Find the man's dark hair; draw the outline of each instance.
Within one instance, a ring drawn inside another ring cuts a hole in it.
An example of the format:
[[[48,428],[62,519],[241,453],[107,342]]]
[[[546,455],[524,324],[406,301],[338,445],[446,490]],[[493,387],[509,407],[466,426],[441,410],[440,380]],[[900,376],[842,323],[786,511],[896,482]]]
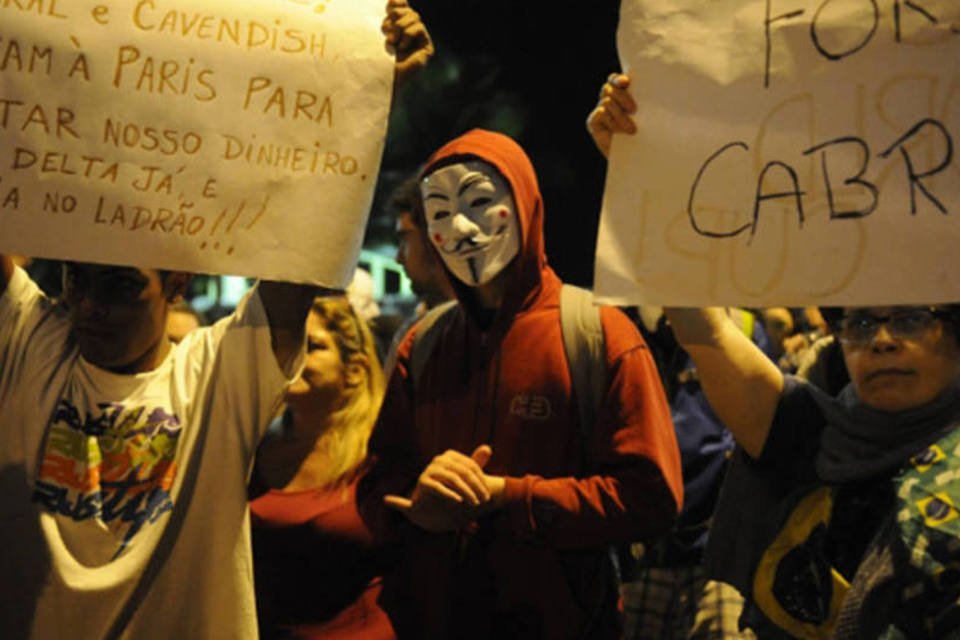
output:
[[[414,224],[418,227],[423,227],[424,217],[419,174],[417,173],[404,180],[392,193],[389,199],[388,204],[391,212],[398,218],[405,213],[409,213]]]

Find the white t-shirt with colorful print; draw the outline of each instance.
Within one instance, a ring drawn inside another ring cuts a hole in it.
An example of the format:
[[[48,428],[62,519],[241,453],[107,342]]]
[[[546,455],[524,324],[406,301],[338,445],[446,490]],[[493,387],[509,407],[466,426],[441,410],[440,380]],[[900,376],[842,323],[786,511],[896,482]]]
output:
[[[273,356],[267,319],[258,295],[250,293],[235,313],[210,328],[193,331],[153,372],[120,376],[95,367],[80,358],[62,308],[48,300],[21,270],[17,270],[0,302],[0,636],[7,638],[256,638],[246,487],[249,469],[261,436],[280,403],[283,388],[295,376],[300,360],[281,370]]]

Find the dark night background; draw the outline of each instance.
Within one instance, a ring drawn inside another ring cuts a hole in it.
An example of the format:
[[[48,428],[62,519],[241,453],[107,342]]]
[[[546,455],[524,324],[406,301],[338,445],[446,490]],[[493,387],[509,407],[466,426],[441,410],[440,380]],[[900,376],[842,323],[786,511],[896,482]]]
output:
[[[396,94],[367,240],[370,245],[393,241],[393,220],[384,212],[388,194],[439,146],[471,128],[482,127],[509,134],[527,150],[537,171],[545,205],[546,246],[551,264],[563,280],[582,285],[592,284],[594,251],[606,164],[586,132],[585,121],[606,75],[618,68],[615,41],[619,2],[608,0],[585,2],[546,2],[539,0],[410,0],[432,34],[437,53],[429,64]]]

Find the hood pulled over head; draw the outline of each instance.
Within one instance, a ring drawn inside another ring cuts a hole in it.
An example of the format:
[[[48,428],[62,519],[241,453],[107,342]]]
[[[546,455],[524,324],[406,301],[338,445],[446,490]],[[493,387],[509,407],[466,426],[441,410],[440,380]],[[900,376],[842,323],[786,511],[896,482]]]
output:
[[[532,163],[521,147],[508,136],[486,130],[474,129],[445,144],[429,158],[421,174],[422,178],[451,165],[479,160],[490,165],[499,173],[511,190],[520,232],[519,251],[512,265],[503,305],[516,309],[522,306],[525,300],[535,295],[541,283],[542,273],[547,267],[543,238],[543,204],[536,175]],[[463,285],[451,278],[460,296]]]

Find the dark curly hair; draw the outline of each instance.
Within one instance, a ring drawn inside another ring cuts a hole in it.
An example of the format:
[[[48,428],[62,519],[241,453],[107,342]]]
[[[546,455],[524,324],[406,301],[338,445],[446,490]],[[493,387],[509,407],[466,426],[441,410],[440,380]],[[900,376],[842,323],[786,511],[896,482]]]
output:
[[[420,181],[419,172],[403,180],[391,194],[388,202],[388,206],[393,215],[398,218],[403,214],[409,214],[415,226],[419,228],[424,226],[423,204],[420,189]]]

